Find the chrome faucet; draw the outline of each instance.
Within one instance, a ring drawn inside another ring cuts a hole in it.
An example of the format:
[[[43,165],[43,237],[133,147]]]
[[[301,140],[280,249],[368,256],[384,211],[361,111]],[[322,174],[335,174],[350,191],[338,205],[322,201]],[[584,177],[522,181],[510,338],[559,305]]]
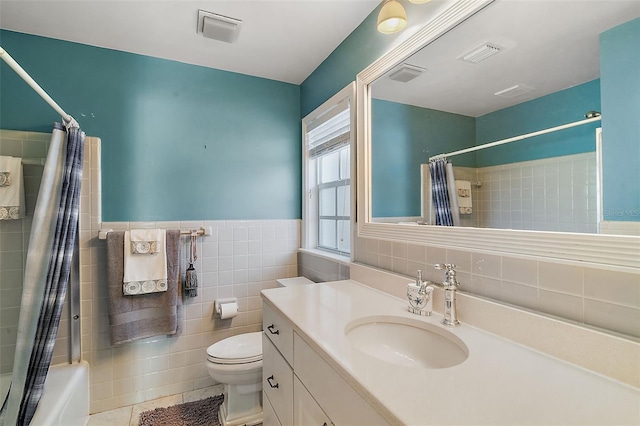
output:
[[[455,269],[456,265],[452,264],[436,264],[434,268],[441,270],[445,270],[445,279],[440,286],[444,289],[445,297],[444,317],[441,323],[448,326],[459,326],[460,324],[457,318],[456,299],[456,291],[459,285],[459,283],[456,278],[456,273]]]

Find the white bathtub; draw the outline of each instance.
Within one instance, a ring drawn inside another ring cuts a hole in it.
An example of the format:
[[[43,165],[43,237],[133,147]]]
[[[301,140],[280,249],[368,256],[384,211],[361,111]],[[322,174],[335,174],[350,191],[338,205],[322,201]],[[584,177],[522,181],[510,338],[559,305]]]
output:
[[[89,417],[89,364],[85,361],[75,364],[60,364],[51,366],[45,382],[43,394],[31,423],[32,426],[85,426]],[[11,376],[7,374],[0,376],[0,396],[4,397],[11,381]]]

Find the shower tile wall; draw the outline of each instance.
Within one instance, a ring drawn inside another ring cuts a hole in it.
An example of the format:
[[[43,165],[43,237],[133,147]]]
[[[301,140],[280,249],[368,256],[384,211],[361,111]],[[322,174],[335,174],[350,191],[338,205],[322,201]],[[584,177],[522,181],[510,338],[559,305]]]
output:
[[[461,291],[582,324],[640,339],[640,274],[597,267],[545,261],[538,257],[497,255],[468,251],[447,249],[404,243],[370,239],[356,238],[356,261],[363,264],[398,273],[413,278],[417,270],[422,269],[424,279],[439,282],[443,281],[443,273],[433,268],[433,263],[456,263]]]
[[[17,332],[18,319],[20,310],[24,267],[34,208],[43,170],[42,166],[26,165],[23,168],[25,191],[26,217],[19,220],[0,221],[0,375],[12,372]],[[27,158],[46,158],[51,135],[48,134],[8,130],[0,130],[0,155]]]
[[[597,189],[596,156],[595,152],[481,168],[477,169],[477,179],[481,184],[474,203],[478,212],[479,226],[490,228],[597,233]]]

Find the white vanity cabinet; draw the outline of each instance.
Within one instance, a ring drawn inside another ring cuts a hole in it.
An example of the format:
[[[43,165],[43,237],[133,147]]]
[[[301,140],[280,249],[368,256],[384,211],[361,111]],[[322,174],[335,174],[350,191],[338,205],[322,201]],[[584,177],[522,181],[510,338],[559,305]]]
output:
[[[298,377],[294,375],[294,398],[293,403],[294,425],[308,425],[329,426],[333,425],[330,419],[318,404],[313,397],[302,383]]]
[[[263,304],[263,392],[264,426],[287,426],[291,425],[310,426],[339,426],[344,425],[353,426],[362,425],[372,426],[388,424],[322,357],[295,332],[295,326],[279,314],[267,304]]]

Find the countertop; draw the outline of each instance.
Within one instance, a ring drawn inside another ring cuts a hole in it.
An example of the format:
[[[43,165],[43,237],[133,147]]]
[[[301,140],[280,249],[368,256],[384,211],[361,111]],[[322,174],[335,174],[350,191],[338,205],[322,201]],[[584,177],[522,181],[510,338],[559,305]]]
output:
[[[265,302],[291,321],[297,333],[391,424],[422,425],[434,424],[501,425],[529,424],[536,425],[571,424],[640,425],[640,390],[464,324],[455,328],[440,325],[442,316],[435,312],[431,317],[423,317],[407,312],[407,302],[352,280],[346,280],[320,284],[263,290],[262,297]],[[469,352],[468,358],[457,366],[439,369],[409,368],[381,361],[353,347],[346,336],[345,329],[353,321],[372,316],[392,316],[427,322],[452,333],[464,342]]]

